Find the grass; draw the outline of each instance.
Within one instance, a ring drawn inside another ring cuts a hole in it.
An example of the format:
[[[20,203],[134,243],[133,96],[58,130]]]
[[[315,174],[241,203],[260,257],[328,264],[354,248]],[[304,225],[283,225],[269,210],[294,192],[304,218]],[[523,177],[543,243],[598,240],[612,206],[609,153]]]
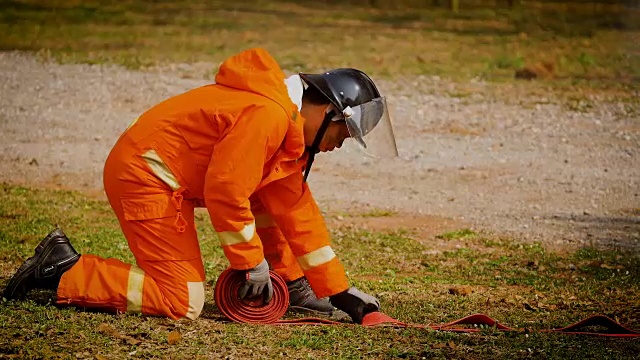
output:
[[[227,266],[205,213],[199,212],[196,217],[207,274],[207,303],[202,317],[196,321],[178,321],[127,314],[113,315],[51,306],[49,293],[35,293],[25,302],[4,302],[0,307],[0,352],[6,358],[88,358],[105,359],[162,357],[169,358],[447,358],[631,358],[640,351],[640,342],[633,340],[537,333],[499,333],[489,329],[474,335],[430,331],[418,329],[366,328],[348,325],[325,327],[306,326],[288,327],[244,325],[225,322],[213,304],[212,295],[216,275]],[[595,314],[604,314],[631,328],[640,329],[640,260],[638,255],[609,250],[585,248],[558,254],[539,244],[525,244],[464,229],[443,234],[431,240],[450,250],[437,253],[429,251],[408,232],[373,233],[348,226],[334,230],[334,246],[346,267],[352,284],[380,298],[384,312],[403,321],[417,323],[443,323],[474,313],[485,313],[510,327],[538,330],[561,327]],[[79,251],[131,262],[131,257],[107,202],[87,198],[76,192],[27,188],[2,184],[0,192],[0,288],[56,222],[63,227]],[[467,287],[465,293],[451,290]]]
[[[437,235],[436,237],[440,239],[447,239],[449,240],[454,239],[458,239],[472,237],[476,236],[477,234],[473,231],[469,229],[462,229],[454,231],[445,233]]]
[[[515,69],[541,62],[554,64],[555,76],[573,81],[603,81],[615,87],[619,83],[636,84],[640,73],[638,9],[614,4],[595,8],[590,4],[573,4],[569,7],[554,3],[528,2],[514,9],[495,7],[463,7],[456,15],[446,8],[410,8],[411,2],[394,2],[393,6],[377,1],[377,7],[368,6],[361,1],[349,3],[326,1],[320,7],[316,2],[270,1],[262,0],[250,1],[186,0],[149,2],[137,0],[118,1],[82,0],[67,1],[8,0],[0,3],[0,49],[36,51],[43,57],[63,62],[114,63],[137,69],[165,63],[206,61],[212,63],[210,78],[219,62],[245,48],[259,46],[269,49],[287,71],[315,71],[344,66],[359,67],[376,77],[435,75],[464,80],[475,78],[502,81],[513,78]]]

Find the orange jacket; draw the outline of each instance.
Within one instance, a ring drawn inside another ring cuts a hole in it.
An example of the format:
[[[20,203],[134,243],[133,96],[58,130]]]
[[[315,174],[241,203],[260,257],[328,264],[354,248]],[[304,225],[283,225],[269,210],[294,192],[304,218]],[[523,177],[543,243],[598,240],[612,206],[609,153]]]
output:
[[[259,199],[284,235],[317,296],[322,297],[345,290],[348,286],[344,270],[330,246],[328,233],[321,214],[302,176],[302,170],[306,160],[303,132],[303,119],[296,106],[289,97],[284,81],[285,75],[271,56],[263,49],[250,49],[230,58],[221,65],[215,79],[216,83],[195,89],[162,102],[144,113],[123,135],[127,143],[134,144],[137,153],[145,159],[155,174],[173,189],[189,199],[204,201],[225,253],[233,268],[242,270],[254,267],[264,258],[261,240],[255,230],[255,219],[251,209],[250,197]]]

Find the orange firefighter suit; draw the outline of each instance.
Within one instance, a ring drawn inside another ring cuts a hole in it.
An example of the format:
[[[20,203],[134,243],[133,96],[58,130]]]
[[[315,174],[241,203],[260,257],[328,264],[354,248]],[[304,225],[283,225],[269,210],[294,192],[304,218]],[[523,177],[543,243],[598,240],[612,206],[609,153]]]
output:
[[[205,205],[231,267],[240,270],[252,269],[266,257],[273,269],[287,280],[293,280],[305,275],[319,298],[332,295],[349,288],[344,269],[332,250],[323,218],[301,173],[306,161],[303,133],[303,118],[288,93],[284,74],[275,61],[264,49],[250,49],[230,58],[221,65],[213,84],[197,88],[164,101],[142,114],[121,136],[108,156],[104,171],[104,184],[106,193],[136,260],[136,265],[129,265],[115,259],[105,259],[92,255],[83,255],[75,266],[62,276],[57,293],[59,303],[124,312],[139,312],[150,315],[195,319],[201,313],[205,297],[204,285],[205,275],[194,222],[194,208]]]

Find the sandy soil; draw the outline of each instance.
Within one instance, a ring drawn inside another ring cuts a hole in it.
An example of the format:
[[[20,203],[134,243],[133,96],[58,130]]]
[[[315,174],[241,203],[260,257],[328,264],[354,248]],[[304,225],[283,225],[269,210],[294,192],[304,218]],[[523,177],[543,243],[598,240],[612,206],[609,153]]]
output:
[[[348,144],[336,152],[319,156],[309,181],[317,200],[326,211],[329,225],[355,224],[377,230],[396,228],[415,229],[417,239],[429,242],[440,232],[467,227],[525,241],[538,241],[561,247],[588,245],[640,249],[640,110],[637,103],[621,100],[624,96],[606,96],[601,93],[581,93],[572,100],[538,83],[492,84],[477,81],[461,84],[429,77],[393,81],[380,81],[379,86],[392,107],[400,157],[393,160],[374,160],[363,155],[354,144]],[[216,64],[177,65],[141,72],[108,66],[41,63],[26,53],[0,52],[0,181],[27,185],[77,189],[96,196],[103,196],[101,180],[102,164],[115,140],[130,122],[149,107],[168,97],[209,82]],[[392,216],[361,216],[392,212]]]

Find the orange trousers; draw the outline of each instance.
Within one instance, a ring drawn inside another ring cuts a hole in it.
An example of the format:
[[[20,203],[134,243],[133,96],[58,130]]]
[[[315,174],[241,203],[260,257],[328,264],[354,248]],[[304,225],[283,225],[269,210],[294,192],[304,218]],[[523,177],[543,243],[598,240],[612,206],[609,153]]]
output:
[[[194,202],[182,188],[174,191],[154,174],[147,163],[140,157],[134,145],[121,139],[106,160],[104,174],[104,187],[111,206],[117,217],[129,247],[136,259],[136,265],[130,265],[116,259],[106,259],[93,255],[83,255],[75,266],[63,274],[57,292],[57,304],[117,312],[135,312],[148,315],[165,316],[174,319],[184,318],[195,319],[200,315],[205,302],[205,273],[194,221]],[[302,277],[303,273],[281,232],[270,219],[258,201],[251,199],[256,215],[256,230],[261,237],[266,257],[274,271],[289,281]]]

